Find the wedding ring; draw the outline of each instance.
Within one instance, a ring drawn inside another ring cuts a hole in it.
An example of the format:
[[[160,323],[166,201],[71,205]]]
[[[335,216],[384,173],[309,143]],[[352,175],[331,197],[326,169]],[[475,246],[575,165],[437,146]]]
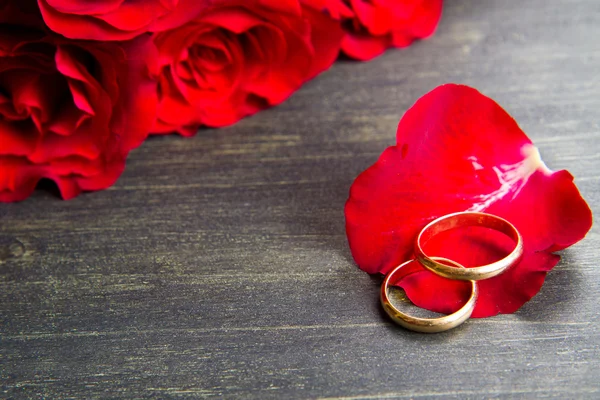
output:
[[[435,220],[426,225],[417,237],[415,245],[415,254],[418,261],[426,268],[443,277],[458,280],[481,280],[490,278],[500,274],[519,261],[523,253],[523,241],[521,235],[511,223],[504,219],[490,214],[478,212],[459,212],[446,215]],[[436,257],[427,256],[423,249],[423,245],[434,236],[442,232],[456,228],[470,226],[479,226],[489,228],[500,232],[506,235],[516,243],[514,250],[506,257],[491,264],[470,268],[455,268],[436,261]]]
[[[381,287],[380,299],[383,307],[386,312],[392,319],[396,323],[407,329],[419,332],[430,333],[442,332],[453,328],[465,322],[471,315],[475,307],[478,294],[478,288],[475,281],[470,281],[471,285],[471,294],[468,300],[459,310],[452,314],[437,318],[422,318],[411,316],[401,311],[391,304],[388,291],[392,277],[395,281],[412,272],[405,266],[417,260],[413,259],[403,263],[390,272],[386,277]],[[462,265],[451,260],[440,257],[431,257],[437,261],[442,261],[446,263],[451,264],[458,268],[465,269]]]

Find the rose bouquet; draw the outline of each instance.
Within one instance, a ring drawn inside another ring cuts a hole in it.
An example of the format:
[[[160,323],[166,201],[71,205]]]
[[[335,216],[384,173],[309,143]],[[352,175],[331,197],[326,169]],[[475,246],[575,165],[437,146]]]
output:
[[[123,171],[127,154],[151,134],[179,133],[186,136],[194,135],[201,126],[219,127],[231,124],[262,109],[282,102],[305,82],[329,68],[341,53],[359,60],[371,59],[390,47],[402,47],[433,34],[441,14],[442,0],[151,0],[144,1],[114,0],[93,2],[81,0],[0,0],[0,202],[20,201],[29,196],[41,179],[54,180],[65,200],[85,191],[104,189],[112,185]]]

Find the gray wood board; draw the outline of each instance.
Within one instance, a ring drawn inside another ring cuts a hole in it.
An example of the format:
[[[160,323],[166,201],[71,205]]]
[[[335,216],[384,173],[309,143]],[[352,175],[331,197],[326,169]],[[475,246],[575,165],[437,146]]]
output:
[[[538,295],[515,314],[470,321],[455,330],[436,335],[413,334],[390,323],[377,304],[380,278],[368,276],[354,265],[345,239],[343,206],[353,179],[376,160],[385,147],[393,144],[397,122],[406,109],[422,95],[441,83],[456,82],[474,86],[503,105],[537,144],[549,168],[571,170],[580,189],[596,214],[600,209],[600,2],[559,0],[497,1],[460,0],[446,2],[443,18],[435,37],[404,50],[394,50],[369,63],[338,62],[331,70],[306,85],[283,104],[223,130],[203,130],[191,140],[175,136],[152,138],[131,154],[125,173],[113,188],[64,202],[43,190],[21,203],[0,205],[0,397],[30,398],[149,397],[303,398],[600,398],[599,231],[595,225],[585,240],[565,252]]]

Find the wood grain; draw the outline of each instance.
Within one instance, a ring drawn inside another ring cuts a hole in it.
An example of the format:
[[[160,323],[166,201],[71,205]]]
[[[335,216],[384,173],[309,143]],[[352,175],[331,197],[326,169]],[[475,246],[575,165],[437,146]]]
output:
[[[0,398],[186,397],[375,399],[390,398],[600,398],[600,269],[598,265],[600,232],[595,225],[585,240],[563,253],[563,260],[549,275],[539,295],[513,315],[471,321],[457,329],[436,336],[407,332],[389,323],[378,304],[379,279],[365,274],[354,265],[345,240],[343,208],[351,181],[393,143],[397,120],[416,99],[440,83],[457,82],[474,86],[504,105],[535,142],[550,169],[569,169],[596,214],[600,208],[600,3],[596,0],[523,0],[448,0],[437,36],[404,50],[391,51],[370,63],[340,62],[281,105],[223,130],[204,130],[191,140],[174,136],[152,138],[132,154],[124,175],[112,189],[63,202],[47,191],[39,191],[24,203],[0,205]]]

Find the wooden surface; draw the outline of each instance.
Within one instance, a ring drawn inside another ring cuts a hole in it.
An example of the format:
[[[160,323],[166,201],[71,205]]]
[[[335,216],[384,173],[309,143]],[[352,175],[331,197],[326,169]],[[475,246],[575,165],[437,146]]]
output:
[[[113,188],[65,202],[42,190],[23,203],[0,205],[0,360],[3,398],[139,397],[312,398],[600,398],[600,232],[596,225],[583,242],[562,253],[563,261],[550,273],[539,295],[515,314],[470,321],[458,329],[439,335],[412,334],[390,323],[377,304],[380,278],[368,276],[354,265],[345,238],[343,208],[351,182],[393,142],[398,119],[417,98],[443,82],[471,84],[503,105],[537,144],[550,169],[569,169],[596,215],[600,209],[600,1],[534,0],[448,0],[437,36],[403,51],[392,51],[370,63],[339,62],[332,70],[311,82],[282,105],[224,130],[205,130],[190,140],[174,136],[153,138],[132,154],[126,172]]]

